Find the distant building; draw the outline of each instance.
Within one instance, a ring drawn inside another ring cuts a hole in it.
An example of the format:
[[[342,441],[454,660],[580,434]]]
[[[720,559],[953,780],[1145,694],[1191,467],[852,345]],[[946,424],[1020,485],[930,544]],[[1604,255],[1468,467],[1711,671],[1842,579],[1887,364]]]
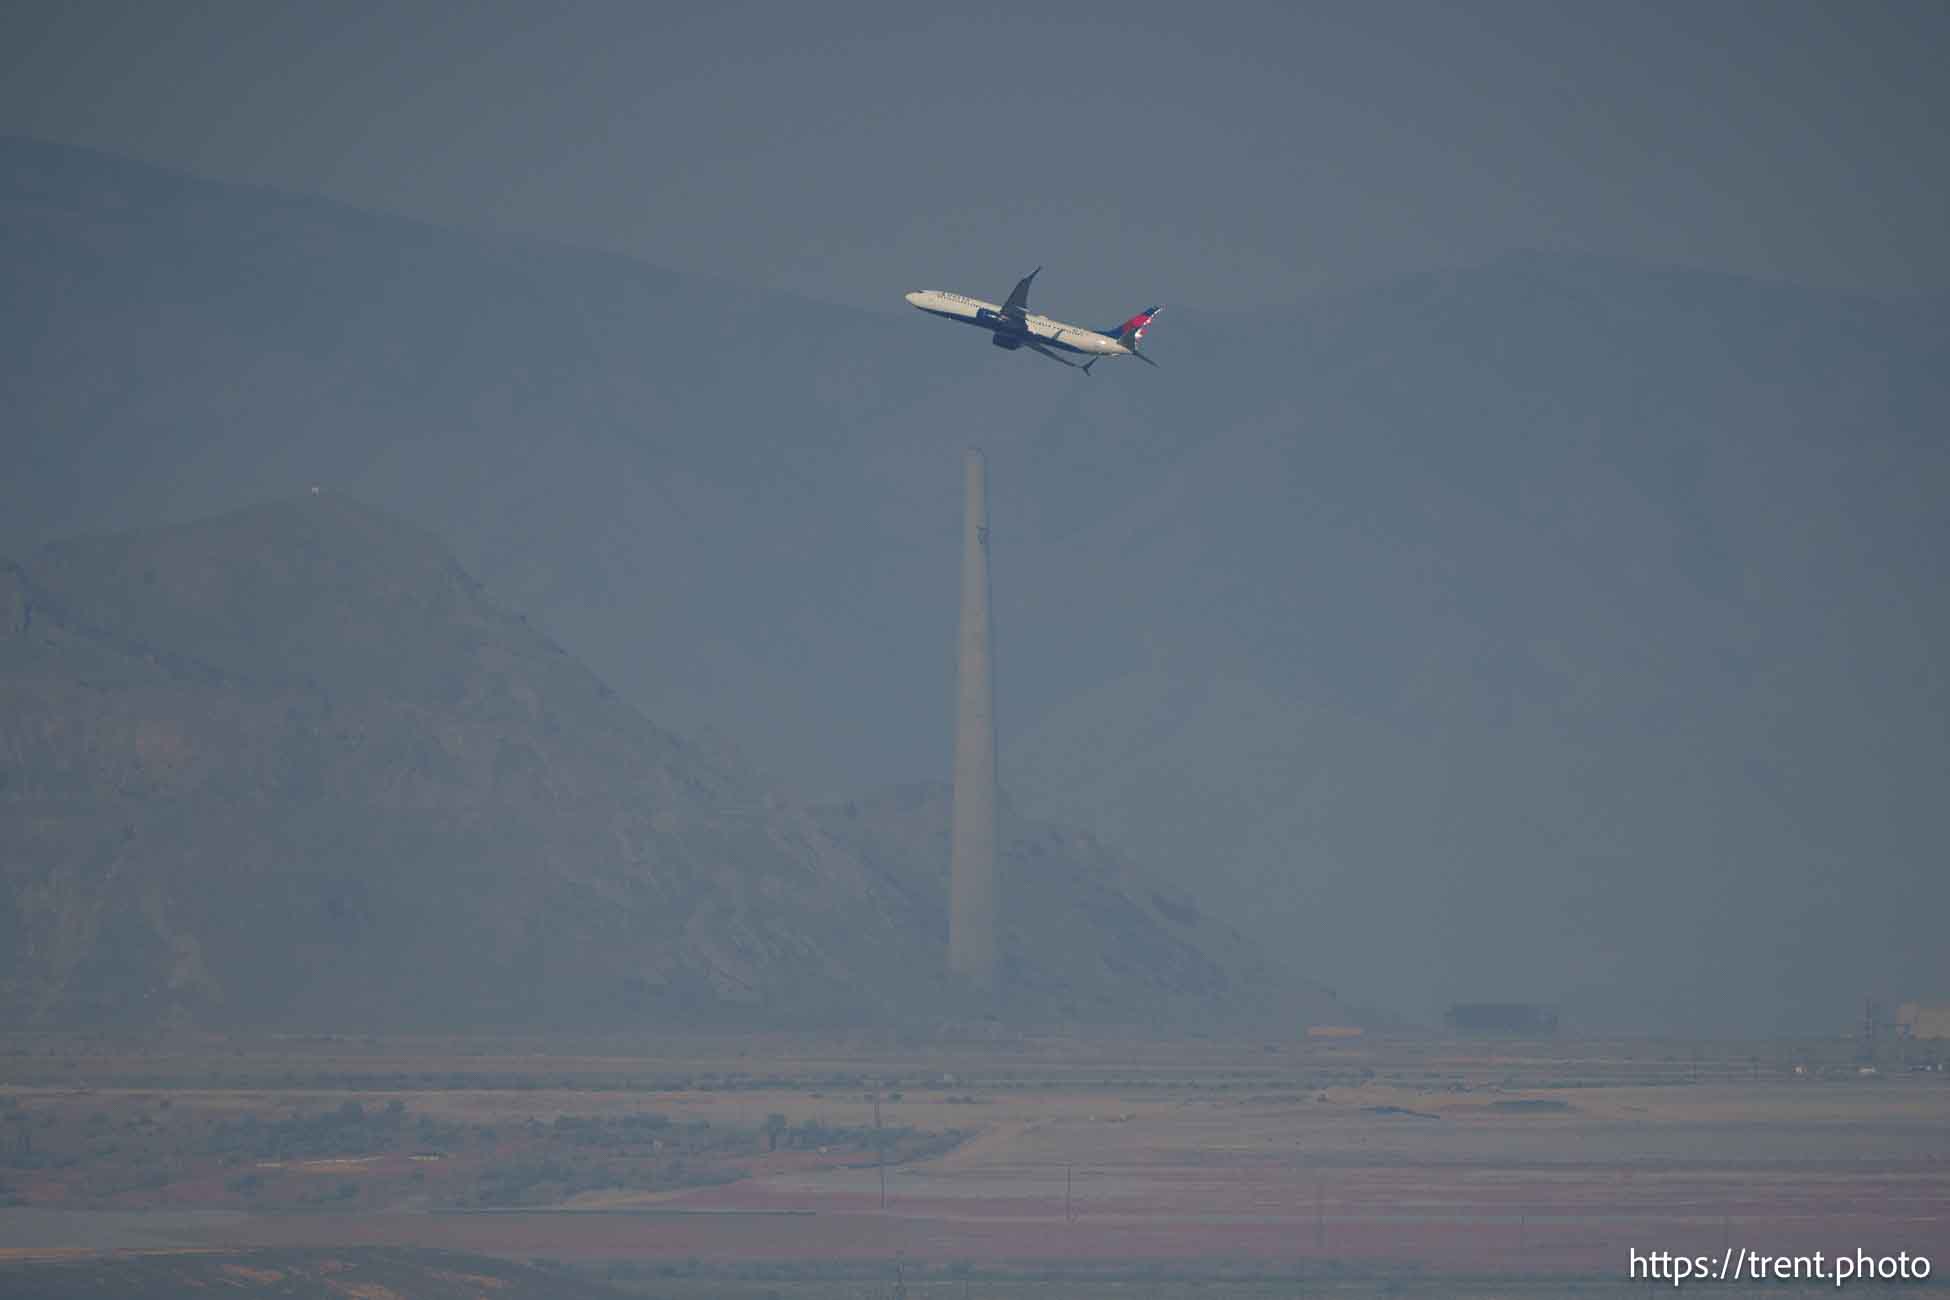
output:
[[[1555,1035],[1558,1027],[1558,1015],[1554,1008],[1538,1004],[1485,1002],[1452,1004],[1443,1018],[1457,1032],[1522,1035]]]
[[[1896,1037],[1914,1039],[1950,1039],[1950,1004],[1925,1004],[1911,1002],[1902,1004],[1897,1010],[1894,1024]]]

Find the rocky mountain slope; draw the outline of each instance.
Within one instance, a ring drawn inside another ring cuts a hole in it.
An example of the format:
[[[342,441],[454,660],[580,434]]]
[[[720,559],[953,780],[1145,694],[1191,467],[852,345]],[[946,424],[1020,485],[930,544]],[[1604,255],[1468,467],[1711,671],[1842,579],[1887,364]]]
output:
[[[1283,961],[1247,936],[1234,921],[1205,911],[1196,895],[1134,865],[1089,834],[1025,816],[1007,804],[999,811],[1000,966],[1020,1014],[1047,1022],[1113,1020],[1166,1027],[1192,1023],[1210,1007],[1224,1007],[1232,1018],[1288,1033],[1308,1023],[1349,1017],[1335,991],[1307,979],[1293,960]],[[918,783],[811,810],[817,825],[891,886],[902,924],[932,932],[947,911],[947,876],[935,865],[948,859],[950,788]],[[1116,934],[1117,942],[1101,945],[1084,937],[1099,930]]]
[[[716,1023],[822,1024],[978,1012],[944,984],[946,851],[926,836],[868,856],[818,816],[786,806],[729,762],[650,723],[526,620],[496,604],[428,534],[335,493],[319,493],[172,528],[81,538],[45,548],[0,576],[0,1001],[14,1023],[154,1022],[406,1026]],[[1009,1014],[1153,1020],[1164,1002],[1216,1012],[1270,992],[1242,982],[1239,943],[1212,950],[1171,920],[1178,906],[1132,893],[1101,851],[1047,854],[1034,916],[1012,906]],[[1047,946],[1044,905],[1065,913],[1063,947]]]
[[[1935,851],[1950,624],[1940,573],[1950,479],[1950,313],[1940,299],[1884,301],[1572,255],[1537,255],[1388,281],[1247,316],[1170,305],[1146,342],[1163,369],[1101,367],[1088,379],[916,317],[888,283],[884,315],[678,275],[626,259],[389,219],[316,200],[200,181],[75,150],[0,142],[0,380],[11,422],[0,488],[0,549],[18,555],[53,536],[196,516],[321,485],[367,499],[437,532],[497,597],[533,618],[644,714],[685,735],[726,734],[779,784],[820,800],[943,775],[949,758],[960,452],[972,442],[989,450],[1002,783],[1026,815],[1086,829],[1336,986],[1432,1022],[1451,997],[1558,1001],[1579,1022],[1626,1028],[1813,1031],[1853,1022],[1870,990],[1898,999],[1950,981],[1932,919],[1950,902]],[[1036,305],[1089,321],[1143,304],[1072,302],[1054,266],[1038,281]],[[982,292],[945,262],[938,287]]]

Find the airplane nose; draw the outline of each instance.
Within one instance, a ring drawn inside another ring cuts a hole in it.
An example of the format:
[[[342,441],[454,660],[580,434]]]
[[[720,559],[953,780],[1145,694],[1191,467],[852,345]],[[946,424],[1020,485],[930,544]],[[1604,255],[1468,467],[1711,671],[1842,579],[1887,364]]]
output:
[[[918,307],[921,306],[920,300],[921,294],[919,290],[914,292],[910,292],[905,295],[905,301],[910,305]]]

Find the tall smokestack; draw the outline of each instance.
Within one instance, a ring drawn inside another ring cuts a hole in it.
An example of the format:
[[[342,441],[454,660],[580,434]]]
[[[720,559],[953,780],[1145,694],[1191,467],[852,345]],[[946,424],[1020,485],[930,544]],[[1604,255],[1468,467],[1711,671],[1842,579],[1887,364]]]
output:
[[[991,992],[995,986],[996,946],[996,751],[994,721],[985,457],[972,448],[965,455],[965,508],[958,666],[957,715],[951,831],[950,898],[950,971],[976,988]]]

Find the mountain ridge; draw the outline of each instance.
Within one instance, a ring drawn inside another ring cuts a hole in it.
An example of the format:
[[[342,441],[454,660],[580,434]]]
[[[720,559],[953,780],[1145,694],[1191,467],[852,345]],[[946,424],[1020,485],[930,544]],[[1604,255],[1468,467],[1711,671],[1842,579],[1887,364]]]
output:
[[[1268,948],[1301,951],[1309,973],[1425,1020],[1450,992],[1557,1003],[1582,1022],[1624,1029],[1832,1026],[1853,1019],[1863,984],[1889,994],[1950,979],[1923,917],[1947,898],[1932,873],[1931,776],[1950,763],[1940,727],[1950,634],[1930,557],[1944,550],[1947,317],[1940,301],[1894,303],[1556,254],[1412,276],[1255,318],[1170,314],[1147,341],[1164,370],[1099,370],[1088,380],[916,320],[637,273],[628,259],[363,223],[207,191],[198,208],[109,209],[77,186],[55,220],[32,217],[0,164],[0,221],[8,238],[0,374],[22,430],[0,490],[0,548],[147,519],[192,517],[318,484],[369,499],[438,533],[498,599],[525,612],[647,716],[683,735],[723,734],[783,787],[815,801],[941,775],[947,762],[962,449],[988,449],[1002,783],[1028,814],[1090,830],[1162,879],[1188,881]],[[1112,759],[1088,741],[1100,728],[1153,739]]]
[[[69,540],[0,567],[0,823],[4,823],[0,1006],[24,1024],[171,1023],[377,1027],[675,1024],[842,1025],[968,1014],[980,1004],[947,982],[941,855],[883,852],[871,867],[811,811],[793,808],[707,752],[646,720],[526,619],[495,604],[426,531],[331,492],[260,505],[192,524]],[[1165,994],[1210,1015],[1277,1004],[1277,989],[1243,987],[1224,958],[1180,941],[1141,898],[1114,914],[1071,909],[1070,946],[1084,938],[1080,965],[1017,944],[1004,1016],[1155,1020]],[[1047,900],[1128,898],[1103,852],[1073,850],[1037,888]],[[1104,957],[1132,940],[1169,959],[1141,990],[1120,987]]]

